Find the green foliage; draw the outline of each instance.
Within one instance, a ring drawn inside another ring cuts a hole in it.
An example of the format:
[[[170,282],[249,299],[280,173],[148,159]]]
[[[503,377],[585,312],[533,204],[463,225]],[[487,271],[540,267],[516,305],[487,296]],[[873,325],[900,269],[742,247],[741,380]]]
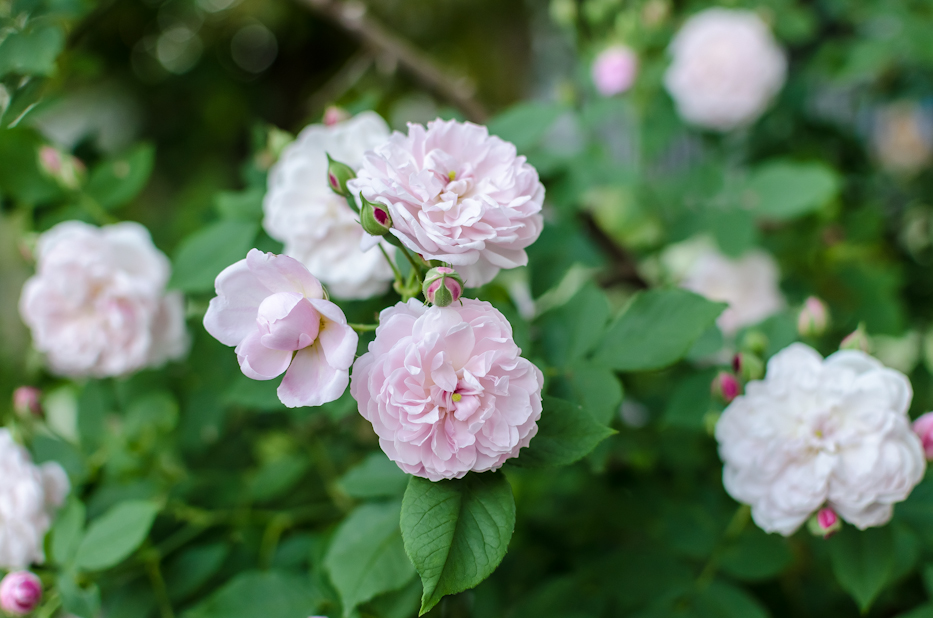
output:
[[[182,241],[173,259],[173,277],[169,285],[186,292],[206,292],[213,289],[216,276],[229,265],[243,259],[253,244],[258,228],[257,223],[237,220],[221,220],[202,229]]]
[[[322,601],[322,597],[306,579],[292,574],[274,571],[248,571],[241,573],[199,604],[182,614],[182,618],[253,618],[260,615],[272,618],[304,618],[315,613]]]
[[[582,407],[560,399],[550,397],[544,399],[541,418],[538,423],[538,432],[532,440],[530,446],[523,449],[513,464],[524,467],[546,467],[567,465],[579,460],[591,452],[603,440],[617,432],[598,422]]]
[[[122,561],[140,546],[145,539],[160,509],[160,504],[146,501],[124,501],[113,507],[100,517],[92,521],[77,548],[74,560],[74,567],[85,570],[101,570],[114,566]]]
[[[869,608],[890,579],[895,565],[895,544],[890,528],[885,527],[858,532],[850,528],[846,529],[831,540],[830,549],[833,570],[840,585],[852,595],[863,612]]]

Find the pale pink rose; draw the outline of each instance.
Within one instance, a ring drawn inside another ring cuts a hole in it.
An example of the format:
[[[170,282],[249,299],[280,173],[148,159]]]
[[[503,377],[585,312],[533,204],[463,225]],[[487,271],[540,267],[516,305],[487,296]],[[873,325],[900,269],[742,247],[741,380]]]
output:
[[[42,596],[42,584],[40,579],[33,573],[26,571],[15,571],[6,575],[0,583],[0,608],[9,614],[18,615],[25,615],[30,613],[38,606]]]
[[[258,380],[271,380],[286,372],[278,390],[279,399],[288,407],[317,406],[338,399],[346,389],[359,337],[348,324],[340,307],[325,299],[321,283],[296,259],[252,249],[246,258],[222,270],[215,282],[217,296],[211,301],[203,322],[207,331],[225,345],[234,346],[241,369],[246,376]]]
[[[913,424],[913,431],[920,437],[924,451],[927,460],[933,460],[933,412],[928,412],[919,417]]]
[[[407,247],[427,258],[449,263],[461,274],[467,287],[480,286],[492,280],[500,269],[513,268],[527,264],[526,248],[537,239],[543,227],[542,208],[544,189],[535,170],[523,156],[517,156],[515,146],[489,134],[485,127],[454,121],[435,120],[426,127],[410,123],[408,136],[397,132],[386,142],[367,153],[357,178],[347,184],[354,194],[361,192],[367,200],[388,206],[393,224],[392,233]]]
[[[517,456],[536,434],[541,411],[542,371],[520,356],[521,350],[513,341],[510,323],[489,303],[468,298],[447,307],[428,307],[413,299],[382,311],[375,339],[355,364],[351,389],[362,416],[372,423],[383,450],[405,472],[434,481],[462,477],[469,471],[481,472],[498,469],[506,460]]]
[[[596,58],[592,67],[592,79],[599,93],[607,97],[627,91],[633,84],[637,73],[638,61],[634,51],[623,45],[616,45],[603,50]]]
[[[31,330],[35,347],[45,354],[51,370],[57,374],[76,377],[103,377],[123,375],[182,356],[187,351],[188,341],[185,325],[183,296],[177,292],[166,292],[165,287],[170,275],[170,262],[153,244],[148,231],[137,223],[125,222],[99,228],[76,220],[57,224],[39,237],[37,249],[37,274],[24,284],[20,304],[20,315]]]

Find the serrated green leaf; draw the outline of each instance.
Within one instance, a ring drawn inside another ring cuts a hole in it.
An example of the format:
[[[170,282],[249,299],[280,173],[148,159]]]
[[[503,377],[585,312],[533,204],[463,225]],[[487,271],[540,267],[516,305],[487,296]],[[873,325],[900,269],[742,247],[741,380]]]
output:
[[[667,366],[682,358],[725,308],[725,304],[710,301],[701,296],[682,289],[668,289],[643,292],[636,296],[621,315],[610,325],[594,356],[594,362],[621,371],[643,371],[657,369]]]
[[[126,501],[116,505],[91,523],[77,550],[74,563],[77,568],[85,570],[101,570],[114,566],[123,560],[139,547],[146,538],[160,508],[159,504],[149,501]]]
[[[125,155],[98,164],[92,172],[85,191],[104,208],[113,208],[126,204],[136,197],[146,186],[154,165],[155,149],[151,144],[141,144]]]
[[[890,580],[895,564],[895,541],[890,527],[870,528],[863,531],[848,526],[828,541],[833,571],[840,586],[850,594],[863,612],[868,609],[881,591]]]
[[[169,286],[187,292],[208,292],[214,289],[214,282],[218,274],[226,267],[244,258],[252,247],[258,228],[258,223],[239,220],[222,220],[205,227],[183,240],[174,256],[172,277]]]
[[[350,616],[355,607],[381,594],[401,588],[413,578],[415,571],[406,555],[399,526],[401,503],[393,502],[384,504],[366,504],[357,508],[337,529],[323,564],[341,597],[345,617]]]
[[[421,577],[423,588],[421,615],[430,610],[446,595],[460,592],[476,586],[494,571],[506,553],[515,526],[515,504],[510,485],[502,473],[470,473],[462,479],[434,482],[418,477],[411,477],[402,505],[401,526],[405,550]]]
[[[586,456],[603,440],[617,432],[596,421],[591,414],[580,406],[564,400],[552,397],[544,397],[542,404],[542,413],[538,423],[538,432],[532,440],[529,446],[521,450],[518,458],[511,460],[512,464],[523,467],[550,467],[568,465]]]

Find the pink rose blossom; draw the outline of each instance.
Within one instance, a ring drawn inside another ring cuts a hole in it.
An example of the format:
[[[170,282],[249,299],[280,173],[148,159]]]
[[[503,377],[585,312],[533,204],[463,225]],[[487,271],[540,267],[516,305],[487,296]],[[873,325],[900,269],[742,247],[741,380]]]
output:
[[[526,248],[538,238],[543,226],[541,211],[545,191],[535,170],[523,156],[517,156],[515,146],[489,134],[485,127],[454,121],[435,120],[426,127],[410,123],[408,136],[396,132],[386,142],[367,153],[363,167],[348,185],[353,194],[362,193],[366,200],[387,205],[393,224],[392,233],[407,247],[428,259],[439,260],[453,265],[463,277],[467,286],[474,287],[490,282],[500,270],[527,264]]]
[[[246,376],[258,380],[271,380],[286,372],[278,390],[279,399],[288,407],[317,406],[338,399],[346,389],[359,337],[348,324],[341,308],[324,298],[324,291],[319,281],[296,259],[252,249],[246,258],[228,267],[218,275],[215,284],[217,295],[210,303],[203,322],[206,330],[225,345],[234,346],[241,369]]]
[[[600,94],[607,97],[625,92],[631,87],[635,79],[637,71],[637,57],[631,49],[623,45],[618,45],[607,48],[596,57],[592,67],[592,78],[595,85]]]
[[[40,579],[33,573],[26,571],[15,571],[6,575],[0,583],[0,609],[10,614],[17,615],[25,615],[31,613],[40,602],[42,595],[42,584]]]
[[[933,460],[933,412],[928,412],[919,417],[913,424],[913,430],[921,439],[926,459]]]
[[[383,450],[404,472],[434,480],[461,478],[469,471],[481,472],[498,469],[506,460],[517,456],[536,434],[541,411],[542,372],[520,355],[521,351],[513,341],[510,323],[490,303],[467,298],[448,307],[428,307],[413,299],[382,311],[375,339],[369,346],[369,351],[356,361],[350,389],[362,416],[372,423]]]

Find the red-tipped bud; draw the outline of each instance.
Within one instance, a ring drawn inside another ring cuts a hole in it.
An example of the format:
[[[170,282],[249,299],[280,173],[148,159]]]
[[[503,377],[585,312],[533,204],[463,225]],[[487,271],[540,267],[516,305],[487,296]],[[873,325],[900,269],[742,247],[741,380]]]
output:
[[[756,355],[748,352],[740,352],[734,356],[732,365],[734,373],[743,381],[760,380],[764,375],[764,364],[760,358]]]
[[[365,232],[374,236],[382,236],[388,233],[392,227],[393,222],[387,207],[382,204],[370,202],[360,194],[360,199],[362,203],[362,207],[360,211],[360,222]]]
[[[71,155],[64,153],[53,147],[47,145],[40,148],[38,154],[39,166],[42,170],[46,174],[62,187],[69,190],[77,189],[82,183],[86,174],[86,167],[83,162]]]
[[[735,375],[726,371],[720,371],[711,383],[711,392],[714,397],[727,404],[730,403],[741,394],[741,386]]]
[[[333,192],[343,197],[347,197],[350,195],[347,188],[347,182],[355,178],[356,176],[352,168],[344,163],[332,159],[328,153],[327,157],[328,161],[328,169],[327,174],[329,186]]]
[[[807,525],[809,530],[814,536],[818,536],[825,539],[830,537],[841,529],[842,523],[840,519],[833,509],[829,507],[824,507],[810,518]]]
[[[797,328],[800,335],[804,337],[816,337],[825,333],[829,323],[829,313],[826,304],[815,296],[811,296],[806,299],[802,308],[798,316]]]
[[[436,306],[445,307],[457,301],[462,296],[463,284],[462,279],[454,269],[446,267],[435,267],[428,271],[425,277],[422,290],[427,301]]]
[[[21,386],[16,389],[13,394],[13,407],[17,415],[23,418],[42,415],[42,410],[40,401],[41,395],[41,391],[35,387],[27,386]]]

